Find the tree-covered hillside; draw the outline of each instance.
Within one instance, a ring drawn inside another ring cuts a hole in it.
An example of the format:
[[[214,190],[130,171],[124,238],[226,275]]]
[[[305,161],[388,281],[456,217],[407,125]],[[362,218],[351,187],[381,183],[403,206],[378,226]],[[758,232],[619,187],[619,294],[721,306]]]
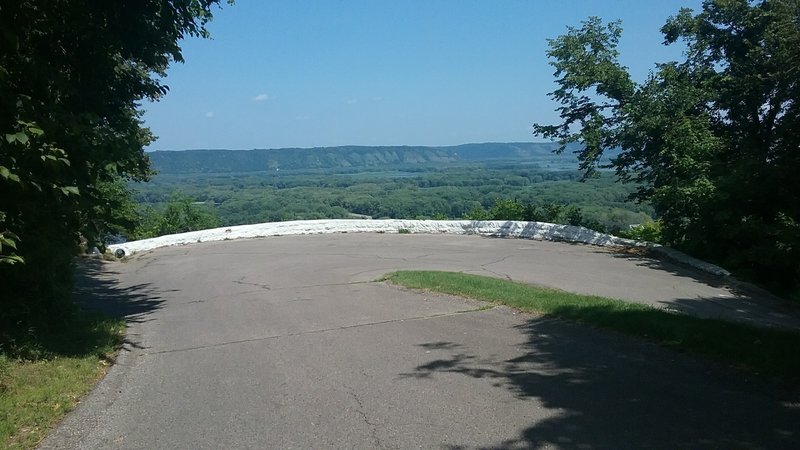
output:
[[[303,148],[237,150],[210,150],[156,151],[149,154],[154,169],[160,173],[169,174],[257,172],[262,171],[320,169],[372,169],[390,166],[394,169],[401,168],[411,168],[423,165],[443,165],[454,163],[492,161],[511,161],[537,165],[547,168],[573,169],[577,163],[575,156],[568,152],[558,155],[552,152],[558,145],[550,143],[478,143],[444,147],[408,146],[351,146]]]

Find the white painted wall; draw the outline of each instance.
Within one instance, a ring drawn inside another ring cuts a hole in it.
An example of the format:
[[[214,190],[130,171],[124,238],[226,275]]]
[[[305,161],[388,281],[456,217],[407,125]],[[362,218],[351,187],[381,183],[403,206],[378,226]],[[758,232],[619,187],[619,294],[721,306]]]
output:
[[[731,275],[728,271],[671,249],[652,243],[625,239],[580,227],[539,222],[508,221],[428,220],[364,220],[332,219],[327,220],[293,221],[267,223],[218,228],[164,236],[112,245],[108,248],[113,252],[121,250],[128,255],[161,247],[215,241],[266,237],[270,236],[339,233],[398,233],[402,230],[407,230],[411,233],[475,235],[572,242],[611,247],[642,247],[647,248],[668,258],[710,273],[725,276]]]

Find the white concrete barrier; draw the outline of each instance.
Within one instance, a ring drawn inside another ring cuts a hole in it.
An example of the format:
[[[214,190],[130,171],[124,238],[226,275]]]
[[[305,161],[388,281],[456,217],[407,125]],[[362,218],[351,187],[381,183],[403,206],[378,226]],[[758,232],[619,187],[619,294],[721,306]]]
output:
[[[540,222],[508,221],[428,220],[405,220],[391,219],[387,220],[328,219],[318,220],[275,222],[218,228],[164,236],[112,245],[108,247],[111,252],[120,255],[119,249],[127,255],[162,247],[189,244],[193,243],[287,235],[338,233],[398,233],[403,232],[433,234],[445,233],[449,234],[474,235],[571,242],[610,247],[635,247],[648,248],[667,258],[713,274],[725,276],[731,275],[726,270],[676,251],[652,243],[621,238],[580,227]]]

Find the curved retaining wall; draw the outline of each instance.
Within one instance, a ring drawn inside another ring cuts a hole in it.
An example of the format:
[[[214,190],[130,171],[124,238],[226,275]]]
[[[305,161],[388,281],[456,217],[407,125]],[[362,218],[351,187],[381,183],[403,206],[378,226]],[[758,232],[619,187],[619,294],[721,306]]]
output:
[[[337,219],[333,220],[317,220],[276,222],[211,229],[164,236],[108,246],[111,251],[116,253],[120,250],[128,255],[161,247],[204,242],[288,235],[321,234],[328,233],[399,233],[404,229],[410,233],[474,235],[572,242],[611,247],[637,247],[646,248],[664,257],[715,275],[728,276],[729,272],[721,268],[657,244],[620,238],[581,227],[540,222],[506,221],[479,221],[457,220],[448,221],[426,220],[384,220]]]

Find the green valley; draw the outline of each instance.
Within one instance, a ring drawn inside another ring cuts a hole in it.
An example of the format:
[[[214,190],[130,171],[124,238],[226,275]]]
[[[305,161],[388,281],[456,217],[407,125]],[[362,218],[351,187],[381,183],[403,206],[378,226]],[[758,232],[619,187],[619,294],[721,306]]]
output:
[[[148,184],[132,184],[137,202],[145,209],[145,215],[163,211],[176,193],[191,201],[195,209],[216,217],[218,225],[225,226],[273,221],[333,218],[349,218],[367,216],[374,218],[465,218],[491,208],[500,200],[516,200],[523,205],[574,205],[590,221],[603,230],[614,231],[651,219],[652,210],[648,205],[633,203],[627,199],[635,187],[616,183],[611,173],[601,171],[597,177],[582,181],[572,153],[553,154],[553,144],[498,144],[494,143],[443,147],[341,147],[312,149],[253,150],[249,151],[203,150],[150,153],[157,174]]]

